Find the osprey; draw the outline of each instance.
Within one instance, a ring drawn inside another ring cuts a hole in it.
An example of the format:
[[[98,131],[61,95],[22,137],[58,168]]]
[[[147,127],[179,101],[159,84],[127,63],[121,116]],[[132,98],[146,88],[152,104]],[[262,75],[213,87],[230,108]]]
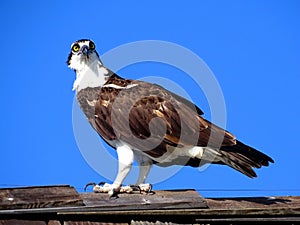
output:
[[[73,88],[76,92],[76,97],[80,107],[91,125],[105,141],[109,145],[116,149],[118,157],[118,173],[113,184],[105,184],[100,190],[108,193],[112,196],[121,191],[123,181],[129,172],[135,158],[139,166],[140,172],[136,183],[143,190],[149,190],[151,186],[144,183],[150,169],[153,164],[160,166],[180,165],[198,167],[206,163],[220,164],[227,165],[251,178],[257,176],[253,169],[268,166],[270,162],[275,162],[269,156],[237,140],[233,134],[215,125],[202,117],[203,112],[195,105],[186,99],[169,91],[158,85],[136,80],[124,79],[119,76],[104,66],[97,52],[93,41],[86,39],[82,39],[73,43],[67,61],[68,67],[75,71],[76,77]]]

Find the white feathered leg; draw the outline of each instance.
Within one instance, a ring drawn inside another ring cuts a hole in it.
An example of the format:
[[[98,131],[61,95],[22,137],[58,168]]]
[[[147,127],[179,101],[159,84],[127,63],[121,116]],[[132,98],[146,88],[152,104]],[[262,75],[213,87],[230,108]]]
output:
[[[145,183],[145,181],[148,175],[152,165],[153,164],[151,159],[137,152],[134,152],[134,154],[135,158],[138,163],[139,167],[139,174],[138,179],[136,183],[136,185],[138,185],[141,191],[147,192],[151,191],[153,185]]]
[[[153,185],[144,183],[150,170],[153,163],[151,159],[137,151],[133,151],[128,145],[124,144],[119,144],[121,145],[117,145],[118,163],[118,173],[113,183],[114,184],[110,184],[102,182],[98,184],[93,183],[89,183],[85,186],[85,190],[89,185],[93,185],[93,191],[97,193],[101,193],[105,192],[109,194],[110,197],[115,196],[119,193],[132,193],[133,191],[132,186],[121,186],[124,180],[130,171],[134,158],[134,156],[139,166],[139,175],[138,179],[136,183],[140,191],[146,192],[150,192]]]
[[[152,165],[152,162],[145,162],[141,163],[137,163],[139,164],[139,174],[138,179],[136,183],[137,185],[142,184],[144,183],[148,175]]]
[[[110,188],[110,191],[107,193],[111,196],[112,196],[119,192],[122,184],[125,178],[128,174],[130,171],[134,158],[133,152],[131,148],[128,146],[124,144],[122,144],[118,146],[117,145],[118,163],[118,172],[117,176],[114,181]]]

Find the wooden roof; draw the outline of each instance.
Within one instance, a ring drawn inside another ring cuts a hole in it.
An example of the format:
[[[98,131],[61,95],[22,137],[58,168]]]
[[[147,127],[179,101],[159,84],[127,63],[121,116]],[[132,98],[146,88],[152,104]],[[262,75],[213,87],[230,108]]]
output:
[[[93,224],[95,225],[113,223],[124,224],[170,224],[174,223],[197,224],[230,224],[253,223],[253,224],[269,222],[271,224],[278,222],[288,224],[294,224],[300,221],[300,197],[296,196],[259,197],[243,198],[202,198],[195,190],[179,190],[157,191],[153,194],[142,194],[138,193],[128,194],[120,194],[118,199],[109,199],[107,194],[93,193],[77,193],[75,189],[67,185],[61,186],[53,186],[0,189],[0,224],[25,224],[41,225],[80,224],[84,225]]]

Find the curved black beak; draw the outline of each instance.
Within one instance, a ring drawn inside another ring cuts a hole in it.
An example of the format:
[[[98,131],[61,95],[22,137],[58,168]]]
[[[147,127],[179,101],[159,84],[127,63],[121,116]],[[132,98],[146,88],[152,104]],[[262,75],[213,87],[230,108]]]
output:
[[[89,47],[87,45],[83,45],[85,46],[82,46],[79,53],[87,56],[88,55],[90,51],[89,52]]]

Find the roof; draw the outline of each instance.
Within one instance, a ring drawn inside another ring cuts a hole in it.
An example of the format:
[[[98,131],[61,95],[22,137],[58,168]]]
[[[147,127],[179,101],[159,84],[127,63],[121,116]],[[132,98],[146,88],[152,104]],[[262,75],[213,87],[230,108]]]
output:
[[[259,197],[237,198],[202,198],[195,190],[163,190],[150,194],[142,194],[138,193],[126,194],[120,194],[119,198],[115,199],[109,199],[106,193],[78,193],[73,187],[66,185],[49,186],[0,189],[0,224],[41,224],[45,225],[72,224],[80,224],[85,225],[92,224],[96,225],[105,223],[138,224],[183,223],[198,224],[226,224],[251,222],[256,224],[262,222],[269,222],[273,224],[276,222],[291,224],[296,222],[300,222],[300,196],[294,196]]]

